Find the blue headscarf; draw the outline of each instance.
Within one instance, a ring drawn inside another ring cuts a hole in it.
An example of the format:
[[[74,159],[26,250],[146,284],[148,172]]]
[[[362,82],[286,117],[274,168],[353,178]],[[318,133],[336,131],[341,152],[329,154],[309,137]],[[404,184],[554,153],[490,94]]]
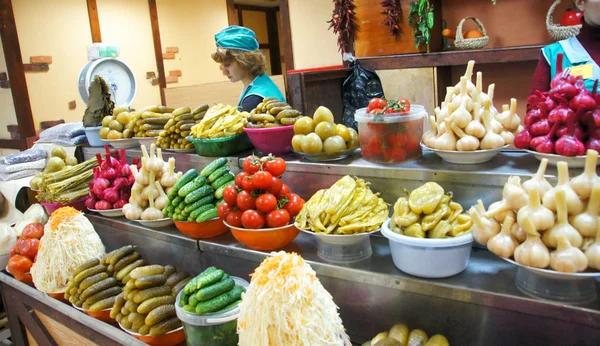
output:
[[[239,26],[230,26],[215,34],[215,40],[217,48],[232,49],[247,51],[255,51],[259,49],[259,44],[253,31],[247,28]]]

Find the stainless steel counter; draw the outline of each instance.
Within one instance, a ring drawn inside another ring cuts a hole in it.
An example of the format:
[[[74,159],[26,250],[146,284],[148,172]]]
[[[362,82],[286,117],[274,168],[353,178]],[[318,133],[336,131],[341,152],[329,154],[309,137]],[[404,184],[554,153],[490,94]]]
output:
[[[525,180],[537,171],[539,163],[532,155],[521,151],[503,151],[489,162],[475,165],[459,165],[446,163],[431,151],[425,150],[421,159],[392,165],[383,165],[372,163],[363,159],[358,151],[351,157],[344,160],[320,163],[306,161],[293,154],[286,155],[287,171],[283,178],[284,182],[290,186],[294,192],[307,199],[320,189],[329,187],[344,175],[353,175],[367,180],[374,191],[379,192],[388,203],[393,204],[398,197],[403,196],[405,189],[412,190],[427,181],[435,181],[448,191],[452,191],[456,200],[466,208],[476,203],[478,199],[482,199],[486,206],[495,201],[501,199],[502,187],[510,175],[516,175]],[[175,157],[177,170],[185,171],[191,168],[200,169],[215,159],[193,154],[179,154],[163,152],[164,158]],[[240,170],[241,162],[250,152],[229,157],[229,167],[236,173]],[[104,152],[103,148],[84,147],[83,152],[85,159],[93,157],[96,152]],[[552,184],[556,181],[556,168],[549,165],[546,176]],[[126,149],[129,163],[135,157],[141,157],[141,151],[137,149]],[[574,176],[580,173],[582,169],[570,169],[570,175]]]
[[[557,344],[592,345],[600,338],[600,301],[574,306],[535,299],[525,295],[515,285],[516,267],[483,250],[473,249],[469,266],[464,272],[451,278],[430,280],[413,277],[400,271],[393,265],[387,240],[380,236],[371,236],[371,244],[375,254],[366,260],[346,265],[328,263],[317,256],[315,237],[302,233],[284,250],[298,252],[309,262],[338,305],[345,326],[355,341],[361,342],[398,321],[404,321],[414,328],[418,327],[430,332],[440,332],[449,336],[458,345],[479,345],[483,344],[504,345],[514,344],[525,345]],[[269,253],[247,249],[236,241],[230,233],[207,240],[195,241],[180,233],[172,226],[157,230],[145,228],[124,219],[111,219],[88,215],[109,250],[130,243],[137,244],[141,254],[156,263],[177,265],[196,274],[209,265],[216,265],[231,273],[248,279],[250,274]],[[564,336],[564,329],[576,329],[577,333]],[[193,242],[199,251],[192,251]],[[556,340],[569,340],[569,343],[561,343]],[[502,325],[501,329],[494,328],[496,324]],[[537,325],[533,332],[530,325]]]

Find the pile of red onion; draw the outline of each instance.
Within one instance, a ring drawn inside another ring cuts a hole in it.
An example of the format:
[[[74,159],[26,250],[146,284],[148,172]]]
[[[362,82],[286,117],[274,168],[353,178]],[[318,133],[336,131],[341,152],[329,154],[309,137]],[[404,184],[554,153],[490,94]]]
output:
[[[570,75],[569,70],[562,71],[563,54],[559,54],[557,58],[557,68],[556,75],[551,82],[551,90],[543,93],[538,91],[529,97],[529,108],[525,120],[525,129],[515,137],[514,144],[519,149],[531,149],[541,153],[550,154],[557,154],[565,156],[577,156],[584,155],[587,149],[600,150],[600,94],[596,93],[598,81],[597,79],[591,93],[585,87],[583,77]]]
[[[129,202],[131,191],[131,187],[134,183],[135,179],[130,167],[126,161],[125,149],[116,150],[112,156],[107,144],[105,145],[106,155],[105,161],[99,152],[96,156],[100,167],[94,168],[94,175],[93,179],[89,184],[90,188],[90,192],[85,202],[86,208],[91,209],[102,210],[119,209]],[[133,164],[138,165],[139,160],[135,157]]]

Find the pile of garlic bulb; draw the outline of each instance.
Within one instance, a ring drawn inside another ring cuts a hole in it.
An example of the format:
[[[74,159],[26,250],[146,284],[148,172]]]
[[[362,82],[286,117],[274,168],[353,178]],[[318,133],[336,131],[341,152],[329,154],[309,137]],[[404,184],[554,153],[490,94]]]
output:
[[[486,212],[480,199],[469,211],[474,223],[472,230],[475,240],[497,255],[506,258],[514,257],[515,262],[523,265],[538,268],[550,268],[556,271],[569,273],[582,272],[586,270],[600,270],[600,178],[596,173],[598,152],[588,149],[585,169],[582,174],[570,180],[567,162],[558,162],[558,183],[553,188],[544,177],[548,159],[543,159],[537,173],[529,180],[521,184],[520,178],[511,176],[504,187],[502,200],[491,204]]]
[[[502,112],[498,112],[493,105],[494,84],[489,85],[487,94],[483,92],[482,72],[477,72],[476,86],[471,82],[475,61],[469,61],[465,75],[460,78],[460,82],[456,86],[447,88],[445,100],[440,107],[436,107],[434,116],[429,117],[431,129],[423,134],[422,141],[427,147],[439,150],[460,151],[470,151],[495,149],[513,143],[514,137],[523,129],[520,118],[516,113],[517,101],[513,98],[510,105],[503,105]]]

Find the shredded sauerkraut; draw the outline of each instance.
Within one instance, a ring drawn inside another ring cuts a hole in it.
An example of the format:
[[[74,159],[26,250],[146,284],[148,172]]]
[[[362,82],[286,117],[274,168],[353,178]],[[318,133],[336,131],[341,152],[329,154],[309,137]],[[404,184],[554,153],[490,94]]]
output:
[[[301,345],[309,346],[318,345],[351,345],[338,313],[338,309],[331,296],[323,287],[312,268],[299,255],[292,253],[278,252],[263,261],[253,274],[251,282],[246,292],[242,297],[241,309],[238,322],[239,346],[275,346],[284,345],[288,346]]]
[[[79,266],[90,259],[102,257],[105,253],[105,247],[88,219],[82,213],[71,207],[62,207],[53,213],[45,227],[43,236],[40,240],[37,258],[30,271],[36,288],[44,293],[53,293],[64,292],[68,281]]]

